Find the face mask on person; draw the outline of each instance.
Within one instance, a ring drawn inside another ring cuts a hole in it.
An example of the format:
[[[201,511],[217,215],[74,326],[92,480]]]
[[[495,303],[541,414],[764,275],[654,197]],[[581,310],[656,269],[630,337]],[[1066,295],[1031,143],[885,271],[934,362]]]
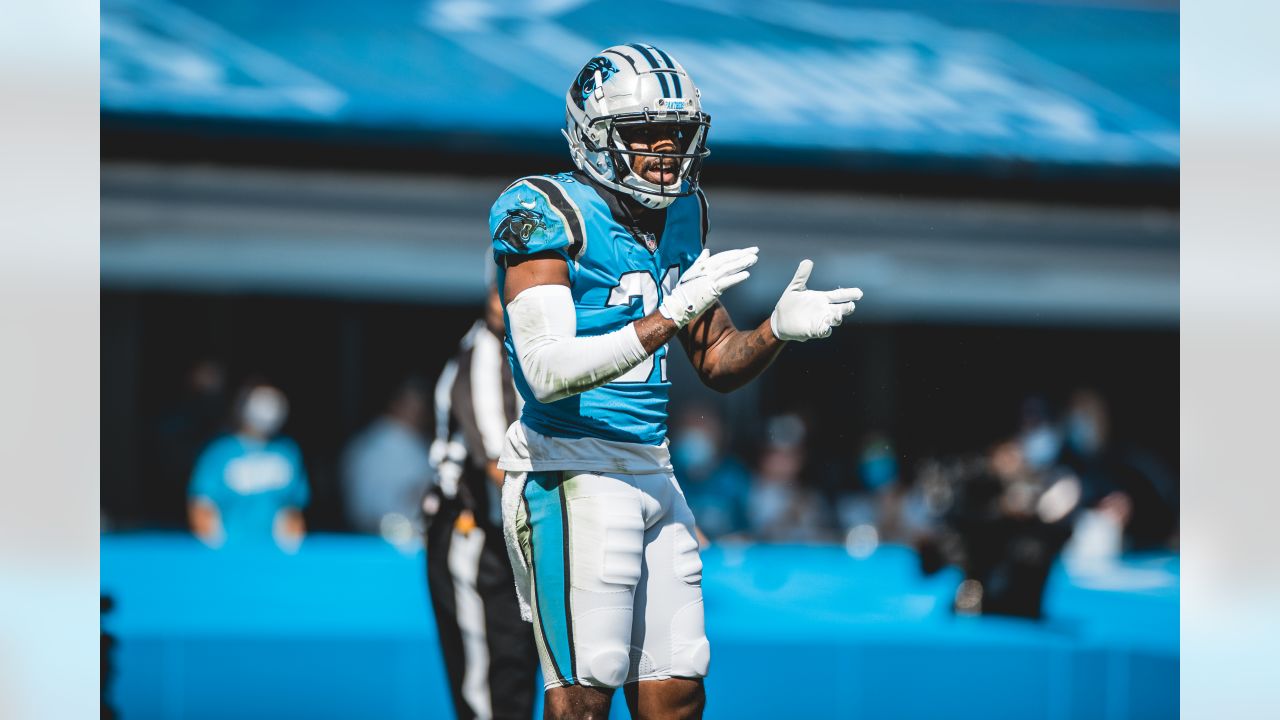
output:
[[[1060,441],[1058,436],[1051,426],[1046,424],[1037,426],[1024,434],[1021,440],[1021,447],[1023,455],[1028,465],[1036,469],[1042,469],[1051,465],[1056,458],[1060,447]]]
[[[673,449],[675,462],[680,465],[688,472],[700,473],[709,470],[715,459],[715,445],[708,433],[702,430],[695,429],[684,432],[681,436]]]
[[[1076,451],[1086,454],[1092,454],[1100,450],[1101,440],[1099,430],[1096,423],[1086,415],[1077,413],[1070,416],[1067,423],[1067,440]]]
[[[887,485],[895,480],[897,475],[896,460],[890,452],[882,450],[875,450],[864,453],[859,463],[859,475],[866,487],[871,490],[877,490]]]
[[[241,417],[243,424],[256,433],[266,437],[273,435],[283,425],[288,413],[288,406],[283,394],[273,388],[259,387],[251,391],[244,405]]]

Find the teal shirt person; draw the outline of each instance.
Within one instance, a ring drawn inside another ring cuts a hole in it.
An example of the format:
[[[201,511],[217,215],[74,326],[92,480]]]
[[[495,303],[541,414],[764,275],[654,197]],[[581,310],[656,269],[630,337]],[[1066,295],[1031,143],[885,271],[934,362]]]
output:
[[[216,438],[204,450],[196,461],[188,491],[192,529],[201,540],[212,547],[251,547],[274,543],[285,549],[293,549],[303,534],[301,511],[309,501],[309,485],[298,446],[290,438],[272,435],[283,422],[287,407],[282,393],[268,386],[258,386],[245,393],[240,404],[240,425],[237,432]]]

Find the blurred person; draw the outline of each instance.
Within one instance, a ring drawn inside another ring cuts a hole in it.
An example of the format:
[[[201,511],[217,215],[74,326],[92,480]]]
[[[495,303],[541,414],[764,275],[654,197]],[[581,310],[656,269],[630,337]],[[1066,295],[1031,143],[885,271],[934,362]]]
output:
[[[496,287],[490,285],[484,318],[477,321],[461,341],[459,353],[445,366],[435,390],[436,435],[429,454],[439,480],[422,501],[428,523],[426,531],[427,580],[455,708],[458,718],[527,720],[532,714],[536,695],[537,651],[531,626],[523,621],[502,530],[500,491],[504,474],[496,467],[506,429],[515,420],[522,402],[514,387],[501,338],[504,331],[502,310]]]
[[[1034,470],[1045,470],[1052,466],[1061,451],[1062,445],[1061,432],[1053,421],[1048,403],[1042,396],[1034,395],[1026,398],[1023,403],[1021,425],[1018,437],[1022,455],[1027,465]]]
[[[884,431],[873,431],[864,436],[859,450],[856,467],[857,491],[847,492],[837,500],[836,509],[841,529],[845,534],[846,545],[852,551],[856,545],[861,548],[860,554],[868,554],[883,542],[914,544],[934,531],[934,523],[925,487],[912,477],[901,472],[899,458],[891,438]]]
[[[724,451],[724,439],[721,421],[715,411],[706,407],[693,407],[681,414],[680,421],[672,430],[671,458],[675,474],[681,479],[681,489],[701,531],[711,540],[745,532],[748,528],[746,507],[750,488],[751,474],[744,464]]]
[[[227,403],[226,368],[221,362],[212,358],[202,358],[194,363],[185,374],[183,389],[177,402],[158,417],[152,426],[147,456],[152,461],[144,473],[150,478],[145,498],[147,519],[178,527],[185,521],[185,502],[187,485],[197,457],[210,440],[224,430]]]
[[[855,472],[851,482],[846,481],[842,487],[835,488],[835,508],[837,521],[842,531],[847,532],[856,527],[871,526],[881,530],[888,518],[885,506],[889,493],[898,481],[898,467],[891,440],[881,431],[873,431],[866,434],[858,447]]]
[[[1163,467],[1148,454],[1112,441],[1109,409],[1106,401],[1098,391],[1086,388],[1074,392],[1067,407],[1063,448],[1056,463],[1071,471],[1080,481],[1082,488],[1082,505],[1089,511],[1080,518],[1082,525],[1071,550],[1091,555],[1117,555],[1126,544],[1135,548],[1159,547],[1165,545],[1175,531],[1177,510],[1176,487]]]
[[[702,618],[701,566],[692,513],[679,490],[666,441],[667,343],[678,336],[703,383],[721,392],[731,391],[764,372],[787,342],[828,337],[862,298],[859,289],[819,292],[806,288],[813,262],[803,260],[768,320],[752,330],[738,330],[719,301],[721,293],[746,280],[757,257],[756,247],[709,253],[707,203],[698,184],[709,121],[690,75],[663,50],[639,43],[611,47],[587,61],[566,95],[566,134],[576,172],[520,178],[502,193],[489,214],[494,256],[508,322],[507,345],[524,408],[507,435],[499,466],[508,473],[503,496],[504,526],[522,600],[539,635],[547,718],[605,717],[620,686],[635,717],[700,718],[705,701],[703,682],[711,656]]]
[[[829,538],[822,506],[816,493],[801,485],[801,473],[805,464],[804,438],[805,432],[802,420],[793,414],[772,418],[768,423],[769,440],[759,461],[748,501],[751,534],[756,539],[773,542],[808,542]]]
[[[1023,457],[1021,443],[1014,437],[996,443],[984,457],[955,462],[938,474],[945,487],[939,509],[941,527],[936,537],[923,544],[920,555],[926,573],[937,571],[945,561],[960,566],[965,578],[956,590],[953,610],[959,614],[992,614],[1034,618],[1041,617],[1044,590],[1052,564],[1072,534],[1072,515],[1079,501],[1079,483],[1071,476],[1048,483],[1046,475],[1032,470]]]
[[[1027,517],[1034,513],[1035,502],[1040,492],[1043,475],[1029,463],[1024,451],[1024,445],[1016,439],[1010,438],[997,443],[989,450],[987,462],[991,473],[1001,484],[1002,490],[999,501],[1000,511],[1007,516],[1018,517]]]
[[[408,378],[395,389],[384,413],[350,441],[342,457],[342,484],[348,520],[354,529],[369,534],[391,533],[398,527],[407,527],[418,515],[419,504],[432,479],[433,471],[427,445],[422,435],[428,400],[425,385],[417,378]]]
[[[233,407],[234,431],[212,441],[197,459],[188,490],[188,512],[190,527],[196,536],[211,547],[247,547],[273,543],[284,550],[295,550],[306,532],[302,511],[309,501],[309,487],[299,448],[291,439],[277,434],[288,415],[288,400],[279,389],[265,382],[255,381],[244,385]]]

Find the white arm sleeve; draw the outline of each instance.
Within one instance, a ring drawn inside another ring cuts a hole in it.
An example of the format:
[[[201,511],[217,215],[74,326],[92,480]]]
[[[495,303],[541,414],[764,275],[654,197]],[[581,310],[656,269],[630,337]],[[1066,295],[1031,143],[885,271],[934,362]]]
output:
[[[538,402],[549,403],[606,384],[642,362],[649,354],[644,349],[633,323],[608,334],[586,337],[576,337],[576,313],[570,289],[562,285],[537,285],[524,290],[508,303],[506,308],[512,339],[525,379]]]

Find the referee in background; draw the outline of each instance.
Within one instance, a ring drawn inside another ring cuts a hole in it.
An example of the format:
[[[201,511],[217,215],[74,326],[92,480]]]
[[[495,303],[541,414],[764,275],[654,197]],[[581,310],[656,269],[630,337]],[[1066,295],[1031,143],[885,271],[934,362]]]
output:
[[[436,431],[430,454],[439,482],[424,499],[428,585],[458,719],[530,720],[533,712],[538,659],[531,625],[522,620],[502,530],[500,502],[503,473],[496,467],[508,426],[518,418],[521,402],[513,382],[502,339],[504,331],[502,309],[495,284],[491,280],[485,315],[462,339],[458,354],[446,365],[437,384],[434,395]]]

